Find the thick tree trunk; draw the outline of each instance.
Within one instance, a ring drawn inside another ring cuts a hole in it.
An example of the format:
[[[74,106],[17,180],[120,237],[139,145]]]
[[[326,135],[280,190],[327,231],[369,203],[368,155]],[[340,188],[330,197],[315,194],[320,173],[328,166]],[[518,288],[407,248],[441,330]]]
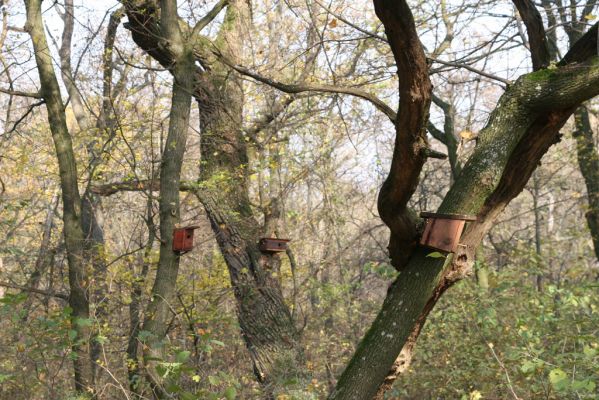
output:
[[[94,392],[92,365],[90,358],[89,304],[87,294],[89,282],[87,267],[84,256],[84,237],[81,225],[81,200],[78,188],[76,163],[70,135],[67,128],[63,102],[61,96],[45,34],[41,11],[41,0],[26,0],[27,18],[26,28],[32,40],[41,86],[41,93],[46,103],[49,123],[55,147],[59,167],[63,204],[63,216],[65,243],[68,258],[70,291],[69,304],[72,310],[71,318],[72,328],[78,333],[72,347],[76,356],[74,361],[76,390],[80,392]]]
[[[330,399],[369,399],[376,395],[386,378],[393,377],[393,365],[402,349],[410,350],[429,312],[444,291],[471,270],[475,250],[495,219],[513,197],[521,191],[544,153],[558,138],[558,132],[575,108],[583,101],[599,94],[599,61],[587,53],[587,43],[582,43],[579,50],[566,56],[567,60],[582,63],[550,70],[542,70],[522,77],[507,90],[500,100],[487,125],[479,136],[479,144],[440,206],[439,213],[478,214],[478,220],[467,227],[462,239],[463,246],[452,256],[442,259],[427,257],[431,250],[416,248],[407,264],[389,290],[380,312],[340,378],[335,391],[330,395]],[[587,38],[596,44],[596,30]],[[586,63],[580,62],[590,58]]]
[[[249,200],[248,175],[248,150],[242,130],[243,96],[242,81],[223,64],[215,64],[209,74],[204,75],[199,86],[202,92],[198,98],[202,138],[202,165],[200,173],[204,188],[204,195],[200,196],[226,263],[237,301],[238,318],[242,335],[250,353],[256,377],[270,395],[275,395],[282,385],[295,379],[300,385],[304,376],[303,368],[304,358],[297,331],[290,311],[284,300],[279,281],[272,276],[278,271],[280,262],[279,255],[259,253],[257,244],[264,229],[255,217]],[[228,7],[223,24],[215,43],[229,57],[236,59],[240,56],[244,25],[248,20],[247,5],[241,1],[232,1]],[[278,215],[266,215],[266,226],[275,226]]]

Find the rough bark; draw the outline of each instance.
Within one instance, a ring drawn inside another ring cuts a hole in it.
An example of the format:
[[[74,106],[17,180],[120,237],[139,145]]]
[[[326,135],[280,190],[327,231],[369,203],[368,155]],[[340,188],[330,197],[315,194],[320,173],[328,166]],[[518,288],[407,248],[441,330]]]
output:
[[[71,315],[72,327],[77,333],[76,340],[73,344],[75,376],[75,389],[80,392],[94,392],[92,365],[90,358],[89,305],[87,294],[89,282],[87,267],[84,257],[84,236],[81,226],[81,200],[78,188],[76,163],[70,135],[67,126],[63,103],[44,31],[44,27],[41,12],[41,0],[26,0],[27,20],[26,29],[32,40],[41,87],[41,94],[46,103],[49,123],[58,162],[63,205],[63,217],[65,244],[68,259],[70,292],[69,303],[72,310]]]
[[[393,376],[395,360],[403,349],[410,350],[429,312],[443,292],[455,282],[470,273],[476,248],[501,211],[524,187],[542,156],[559,138],[559,130],[580,103],[599,94],[599,60],[584,50],[597,43],[596,31],[585,36],[580,40],[586,42],[575,46],[556,69],[539,71],[523,76],[509,88],[501,98],[487,125],[479,134],[479,144],[441,204],[439,212],[478,215],[478,220],[467,227],[461,241],[463,245],[452,255],[443,260],[427,257],[429,250],[417,248],[395,282],[391,285],[381,310],[339,380],[336,389],[329,397],[333,399],[369,399],[376,395],[386,378]],[[569,61],[579,61],[569,66]]]
[[[246,2],[236,0],[229,2],[222,26],[214,43],[210,43],[198,33],[192,38],[196,41],[195,58],[206,67],[204,71],[196,70],[197,84],[194,94],[200,109],[202,162],[200,169],[201,194],[199,198],[204,206],[226,263],[237,300],[239,324],[252,360],[256,377],[270,394],[275,394],[278,385],[294,377],[302,377],[303,354],[299,341],[299,336],[288,308],[284,301],[279,282],[272,277],[272,272],[277,270],[280,256],[263,254],[258,251],[257,244],[261,229],[250,205],[247,180],[248,150],[242,127],[243,95],[241,80],[207,50],[216,48],[228,58],[234,59],[240,55],[242,39],[241,31],[248,20],[248,11]],[[169,66],[178,50],[157,45],[155,35],[156,31],[152,6],[145,2],[143,11],[139,5],[127,1],[128,26],[136,43],[163,65]]]
[[[279,283],[271,274],[278,271],[280,262],[279,256],[260,253],[256,245],[263,230],[250,205],[247,170],[249,160],[246,141],[242,131],[243,93],[240,79],[223,64],[215,64],[210,75],[204,75],[202,81],[202,96],[198,97],[202,138],[202,160],[201,177],[206,195],[199,197],[206,211],[221,251],[225,259],[237,300],[239,324],[253,363],[255,375],[269,393],[274,394],[285,381],[302,376],[303,354],[299,341],[299,336],[289,310],[285,303]],[[245,2],[235,1],[228,6],[223,24],[215,43],[228,58],[237,59],[242,51],[240,45],[248,11]],[[215,178],[227,180],[217,188],[213,187]]]

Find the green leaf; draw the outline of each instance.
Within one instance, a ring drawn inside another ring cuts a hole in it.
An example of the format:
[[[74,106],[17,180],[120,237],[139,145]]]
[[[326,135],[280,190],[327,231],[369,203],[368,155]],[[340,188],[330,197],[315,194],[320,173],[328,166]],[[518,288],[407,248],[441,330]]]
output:
[[[435,258],[445,258],[447,257],[443,254],[439,252],[434,252],[427,254],[426,257]]]
[[[591,347],[587,345],[588,346],[584,346],[583,352],[586,358],[590,359],[594,358],[597,354],[597,349]]]
[[[521,366],[520,368],[522,372],[526,374],[535,370],[536,366],[536,365],[534,362],[530,361],[525,361]]]
[[[224,395],[227,400],[233,400],[236,398],[237,394],[235,387],[229,387],[225,390]]]
[[[552,385],[556,391],[562,391],[567,388],[568,384],[568,377],[566,373],[562,370],[557,368],[550,371],[549,375],[549,379]]]
[[[189,358],[191,353],[192,352],[184,350],[186,351],[181,351],[176,354],[176,361],[179,363],[185,363]]]
[[[68,338],[72,341],[74,341],[76,339],[77,335],[77,331],[72,329],[68,331]]]
[[[91,326],[93,322],[93,320],[88,318],[74,318],[74,322],[77,326],[82,327]]]
[[[219,384],[220,382],[220,381],[217,377],[213,376],[209,376],[208,379],[208,380],[210,384],[215,386]]]

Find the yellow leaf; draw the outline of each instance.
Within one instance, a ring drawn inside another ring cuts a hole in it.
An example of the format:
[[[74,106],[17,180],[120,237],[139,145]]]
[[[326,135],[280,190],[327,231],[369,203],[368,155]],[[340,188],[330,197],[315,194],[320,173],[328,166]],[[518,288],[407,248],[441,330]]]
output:
[[[593,20],[597,18],[597,16],[592,14],[589,14],[584,16],[585,19],[591,21],[589,20]]]
[[[462,139],[466,140],[470,140],[474,139],[477,135],[475,133],[468,130],[462,130],[459,135]]]

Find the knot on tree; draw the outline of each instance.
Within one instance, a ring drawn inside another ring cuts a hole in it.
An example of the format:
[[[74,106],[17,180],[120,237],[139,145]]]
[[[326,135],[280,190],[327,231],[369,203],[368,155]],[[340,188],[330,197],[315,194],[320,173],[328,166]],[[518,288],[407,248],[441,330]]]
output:
[[[460,244],[453,256],[450,268],[447,273],[446,278],[449,283],[454,283],[472,274],[475,257],[475,247],[468,245],[464,245]]]

